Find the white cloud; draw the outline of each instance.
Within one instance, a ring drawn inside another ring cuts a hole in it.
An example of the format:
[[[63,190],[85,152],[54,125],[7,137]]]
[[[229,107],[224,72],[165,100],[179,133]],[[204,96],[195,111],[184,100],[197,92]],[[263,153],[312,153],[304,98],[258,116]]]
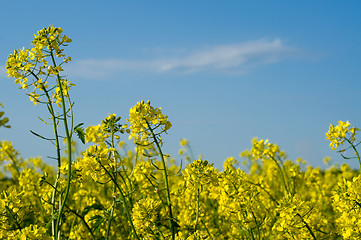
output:
[[[87,79],[104,79],[126,71],[134,72],[163,73],[174,71],[182,73],[209,72],[219,72],[233,74],[239,74],[251,71],[252,69],[265,64],[269,64],[278,62],[285,58],[297,56],[300,52],[298,49],[290,47],[284,45],[280,39],[276,39],[272,41],[266,40],[260,40],[237,44],[213,46],[201,50],[189,51],[185,55],[184,51],[176,51],[172,49],[167,52],[167,57],[164,57],[157,56],[156,51],[153,53],[154,57],[149,60],[106,59],[86,59],[74,61],[64,66],[67,75],[74,77],[79,77]],[[162,49],[161,54],[164,56],[165,50]],[[182,57],[179,53],[183,53]]]
[[[271,42],[262,40],[262,41],[249,42],[241,44],[217,46],[204,50],[192,53],[184,58],[167,59],[163,61],[156,60],[155,62],[160,71],[167,71],[180,69],[188,72],[211,71],[218,71],[216,70],[227,71],[244,70],[249,67],[266,63],[275,62],[288,55],[290,55],[292,49],[284,46],[279,39],[277,39]]]

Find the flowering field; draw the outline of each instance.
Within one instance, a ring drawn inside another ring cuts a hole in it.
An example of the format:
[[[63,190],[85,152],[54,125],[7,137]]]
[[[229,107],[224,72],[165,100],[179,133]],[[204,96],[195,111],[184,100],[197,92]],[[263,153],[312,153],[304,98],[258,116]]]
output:
[[[287,160],[285,152],[277,145],[266,140],[252,139],[252,148],[240,154],[250,169],[248,173],[240,169],[236,158],[225,159],[223,171],[216,169],[206,159],[197,159],[193,156],[188,140],[182,139],[179,160],[163,153],[163,141],[172,126],[164,112],[149,102],[141,101],[131,108],[124,120],[114,114],[110,114],[99,125],[86,127],[73,122],[73,103],[70,97],[71,87],[76,86],[63,76],[62,65],[71,62],[71,58],[64,53],[65,48],[72,40],[62,33],[62,29],[51,26],[39,31],[31,43],[33,47],[19,49],[10,54],[7,63],[7,73],[26,93],[34,104],[46,106],[49,112],[49,124],[53,126],[54,134],[51,138],[32,132],[36,136],[53,143],[57,166],[48,165],[40,158],[23,159],[11,142],[0,140],[0,239],[226,239],[361,239],[361,183],[360,172],[352,169],[347,164],[331,166],[325,170],[309,166],[301,158],[294,162]],[[330,125],[326,138],[330,140],[330,147],[340,152],[341,156],[348,160],[361,162],[357,149],[359,142],[356,134],[360,130],[349,123],[340,121],[336,126]],[[9,120],[4,112],[0,112],[0,128],[10,128]],[[90,147],[79,155],[75,154],[76,143],[81,144],[90,143]]]

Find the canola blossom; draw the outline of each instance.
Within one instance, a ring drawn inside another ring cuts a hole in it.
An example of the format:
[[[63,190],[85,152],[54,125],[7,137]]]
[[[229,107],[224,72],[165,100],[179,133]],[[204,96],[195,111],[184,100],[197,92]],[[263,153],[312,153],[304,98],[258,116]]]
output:
[[[346,123],[342,121],[339,121],[337,126],[332,126],[334,125],[330,124],[329,130],[326,134],[326,138],[331,141],[330,142],[330,147],[334,150],[335,150],[346,141],[355,142],[356,138],[355,137],[356,134],[359,129],[355,127],[350,128],[350,123],[347,121]]]
[[[165,145],[163,141],[172,126],[164,110],[153,106],[148,102],[140,101],[130,108],[129,116],[126,120],[115,114],[110,114],[97,125],[83,128],[81,123],[73,125],[73,107],[77,105],[70,101],[71,86],[76,86],[63,76],[62,64],[70,62],[71,58],[65,55],[64,48],[71,41],[60,28],[50,26],[39,31],[32,42],[32,48],[16,50],[8,57],[7,72],[26,92],[35,105],[46,104],[50,115],[50,123],[54,130],[54,137],[45,137],[33,132],[38,137],[53,144],[57,165],[48,165],[41,157],[24,159],[10,141],[0,140],[0,239],[43,239],[47,240],[74,239],[168,239],[176,240],[221,239],[361,239],[361,179],[360,170],[355,170],[345,163],[340,166],[325,158],[328,169],[314,168],[302,159],[290,160],[280,146],[267,140],[254,138],[251,143],[251,148],[242,152],[239,159],[231,156],[224,161],[223,170],[215,168],[212,163],[200,156],[195,157],[188,139],[181,139],[178,157],[164,154]],[[359,129],[348,122],[339,121],[337,126],[331,124],[326,135],[332,149],[337,150],[346,161],[358,160],[361,167],[358,149],[360,142],[357,137]],[[11,131],[8,118],[0,111],[0,130]],[[75,151],[79,143],[88,144],[87,149],[79,154]],[[66,135],[63,139],[57,131],[63,131]]]

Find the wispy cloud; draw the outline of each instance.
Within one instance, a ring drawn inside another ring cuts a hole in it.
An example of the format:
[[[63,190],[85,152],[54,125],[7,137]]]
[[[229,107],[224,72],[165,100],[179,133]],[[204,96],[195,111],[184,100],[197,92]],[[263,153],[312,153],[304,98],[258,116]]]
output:
[[[266,40],[260,40],[237,44],[215,46],[200,50],[192,51],[182,56],[171,56],[169,53],[167,57],[162,57],[156,56],[152,59],[148,60],[104,59],[86,59],[73,62],[68,69],[73,76],[78,76],[88,78],[105,78],[126,71],[139,71],[157,73],[162,73],[174,71],[185,73],[206,72],[221,72],[233,74],[239,74],[247,72],[261,65],[275,63],[289,57],[296,57],[300,52],[300,50],[287,46],[278,38],[272,41]]]
[[[194,52],[183,58],[173,58],[162,60],[155,60],[153,63],[158,67],[158,71],[163,72],[163,71],[180,70],[187,72],[214,71],[242,72],[252,67],[260,65],[279,61],[283,58],[295,54],[296,49],[284,46],[279,38],[272,41],[263,40],[239,44],[215,46],[211,48]]]
[[[67,74],[73,77],[79,77],[89,79],[104,79],[121,73],[126,71],[133,72],[142,72],[160,74],[158,73],[177,72],[183,73],[212,72],[216,72],[232,74],[242,74],[262,65],[274,63],[278,62],[286,58],[295,57],[300,54],[300,50],[287,46],[278,38],[273,40],[260,40],[237,44],[221,45],[190,51],[182,51],[178,52],[171,48],[164,58],[165,51],[163,48],[160,54],[162,56],[157,56],[156,51],[153,52],[153,58],[145,60],[143,59],[134,60],[126,59],[86,59],[74,61],[64,66]]]

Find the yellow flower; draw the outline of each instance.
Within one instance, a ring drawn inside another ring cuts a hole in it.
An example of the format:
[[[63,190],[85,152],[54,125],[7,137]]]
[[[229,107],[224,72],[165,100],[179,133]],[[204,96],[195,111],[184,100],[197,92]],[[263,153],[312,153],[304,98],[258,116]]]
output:
[[[153,235],[155,231],[156,233],[157,231],[157,227],[155,226],[159,225],[159,224],[161,217],[160,209],[161,203],[160,201],[152,199],[153,198],[146,198],[138,201],[135,205],[133,209],[132,219],[133,219],[134,226],[138,233],[140,234],[149,235]]]
[[[181,139],[180,144],[181,146],[185,146],[189,144],[189,141],[186,139]]]
[[[332,150],[336,150],[338,146],[342,145],[344,143],[345,139],[347,139],[351,142],[354,142],[355,140],[356,131],[359,131],[359,129],[355,127],[351,128],[350,127],[350,123],[347,121],[346,123],[342,121],[339,121],[337,126],[332,126],[334,125],[330,124],[329,130],[326,134],[326,139],[330,140],[330,146]],[[347,134],[351,134],[349,138],[347,138]]]
[[[170,129],[172,125],[168,120],[168,116],[164,115],[161,111],[161,108],[155,108],[151,106],[149,100],[146,104],[143,100],[135,105],[135,106],[130,109],[129,117],[126,121],[130,123],[129,130],[130,128],[130,134],[129,139],[133,138],[135,142],[143,147],[149,147],[155,141],[154,137],[156,137],[158,142],[162,145],[162,140],[160,135]]]
[[[44,28],[37,33],[31,43],[33,47],[28,49],[23,48],[14,51],[14,53],[9,55],[6,63],[7,75],[15,78],[15,83],[20,85],[22,89],[26,89],[27,92],[32,85],[33,89],[29,95],[31,100],[35,105],[40,101],[37,91],[50,92],[53,101],[60,106],[61,98],[60,90],[64,96],[68,96],[69,88],[74,85],[67,80],[59,76],[59,73],[63,71],[62,64],[71,61],[71,58],[65,56],[63,46],[67,46],[67,43],[72,42],[70,38],[62,34],[62,29],[49,26],[48,28]],[[47,81],[48,77],[56,76],[60,77],[60,87],[58,81],[49,88]],[[54,57],[61,58],[61,62],[57,64],[54,61]]]
[[[198,189],[202,186],[210,184],[217,185],[218,183],[217,175],[215,169],[213,168],[213,164],[210,164],[207,160],[203,160],[199,159],[190,164],[182,171],[184,179],[185,179],[187,187],[191,188],[192,189]]]
[[[257,138],[253,138],[252,141],[252,148],[250,152],[253,158],[258,159],[268,158],[272,159],[276,159],[276,157],[284,157],[285,153],[282,151],[280,151],[279,146],[276,144],[270,143],[268,139],[264,140],[263,139],[259,140]]]

